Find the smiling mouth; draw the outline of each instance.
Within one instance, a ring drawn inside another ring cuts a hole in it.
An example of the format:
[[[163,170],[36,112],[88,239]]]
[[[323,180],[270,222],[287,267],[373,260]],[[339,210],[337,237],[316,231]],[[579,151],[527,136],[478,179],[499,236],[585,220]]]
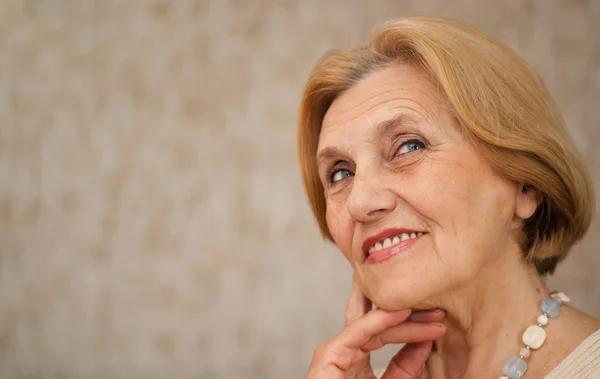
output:
[[[387,260],[400,253],[407,250],[415,244],[422,236],[428,234],[424,232],[402,229],[389,229],[382,232],[377,235],[367,239],[363,244],[363,252],[367,262],[370,263],[378,263]]]
[[[378,242],[369,248],[367,252],[367,256],[375,252],[397,245],[401,242],[411,239],[415,239],[423,235],[423,232],[414,232],[410,233],[403,233],[390,237],[385,238],[382,242]]]

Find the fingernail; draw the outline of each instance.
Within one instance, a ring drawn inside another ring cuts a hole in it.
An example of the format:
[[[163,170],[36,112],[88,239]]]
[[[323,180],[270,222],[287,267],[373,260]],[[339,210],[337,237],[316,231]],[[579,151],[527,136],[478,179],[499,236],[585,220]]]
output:
[[[441,328],[445,327],[445,325],[441,323],[433,322],[435,323],[431,323],[430,325]]]

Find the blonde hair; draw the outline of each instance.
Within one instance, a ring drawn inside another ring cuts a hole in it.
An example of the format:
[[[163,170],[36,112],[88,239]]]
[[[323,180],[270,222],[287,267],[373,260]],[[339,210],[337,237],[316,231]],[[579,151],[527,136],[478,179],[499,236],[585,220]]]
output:
[[[484,155],[494,170],[508,179],[539,191],[543,196],[542,202],[533,216],[524,223],[521,244],[526,260],[534,263],[540,275],[552,273],[559,262],[565,258],[573,244],[583,237],[590,225],[594,210],[594,195],[590,180],[579,153],[566,131],[561,115],[544,84],[525,61],[509,48],[481,32],[454,20],[428,17],[411,17],[384,23],[371,37],[365,47],[348,51],[330,51],[321,58],[311,73],[303,94],[298,125],[298,151],[304,186],[324,238],[332,240],[325,218],[326,206],[323,190],[317,171],[316,155],[322,121],[330,105],[335,98],[370,73],[398,63],[412,64],[423,71],[439,89],[465,135]]]

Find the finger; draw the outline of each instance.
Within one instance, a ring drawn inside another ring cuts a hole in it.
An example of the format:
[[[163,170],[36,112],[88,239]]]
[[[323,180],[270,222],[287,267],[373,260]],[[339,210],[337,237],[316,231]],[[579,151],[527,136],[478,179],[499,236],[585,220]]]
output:
[[[417,379],[422,372],[432,349],[432,341],[410,344],[403,347],[391,360],[381,379]]]
[[[315,356],[313,360],[314,367],[325,366],[331,366],[335,369],[345,372],[370,356],[368,352],[361,347],[369,341],[372,337],[405,321],[411,313],[410,309],[392,312],[378,309],[369,312],[365,315],[346,327],[333,339],[326,344]]]
[[[408,309],[393,312],[377,309],[370,312],[343,330],[340,334],[340,340],[345,341],[344,344],[345,347],[357,349],[362,347],[366,343],[374,336],[398,325],[405,321],[409,316],[412,310]]]
[[[430,323],[412,322],[406,321],[406,322],[386,330],[370,338],[368,342],[361,346],[361,349],[365,351],[370,351],[377,350],[388,344],[409,343],[413,343],[437,340],[446,333],[446,327],[440,323]]]
[[[371,302],[366,298],[362,292],[354,274],[353,276],[351,293],[346,307],[345,320],[345,325],[350,325],[350,324],[366,314],[371,310],[372,306]]]
[[[408,321],[421,322],[441,322],[445,317],[445,312],[441,309],[433,309],[429,310],[414,311],[409,318]]]

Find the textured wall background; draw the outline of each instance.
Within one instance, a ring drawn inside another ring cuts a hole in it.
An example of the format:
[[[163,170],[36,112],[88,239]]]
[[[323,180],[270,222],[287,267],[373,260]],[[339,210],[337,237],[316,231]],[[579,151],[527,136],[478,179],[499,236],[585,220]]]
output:
[[[537,68],[556,97],[597,183],[600,179],[600,1],[590,1],[364,0],[148,1],[0,0],[0,377],[9,379],[138,378],[302,378],[316,344],[338,332],[350,280],[349,267],[335,249],[321,241],[303,196],[295,156],[295,117],[302,86],[313,63],[327,48],[356,46],[364,41],[376,23],[392,17],[420,13],[453,16],[476,25],[513,46]],[[600,317],[600,282],[599,223],[551,281],[551,286],[571,292],[575,305]]]

